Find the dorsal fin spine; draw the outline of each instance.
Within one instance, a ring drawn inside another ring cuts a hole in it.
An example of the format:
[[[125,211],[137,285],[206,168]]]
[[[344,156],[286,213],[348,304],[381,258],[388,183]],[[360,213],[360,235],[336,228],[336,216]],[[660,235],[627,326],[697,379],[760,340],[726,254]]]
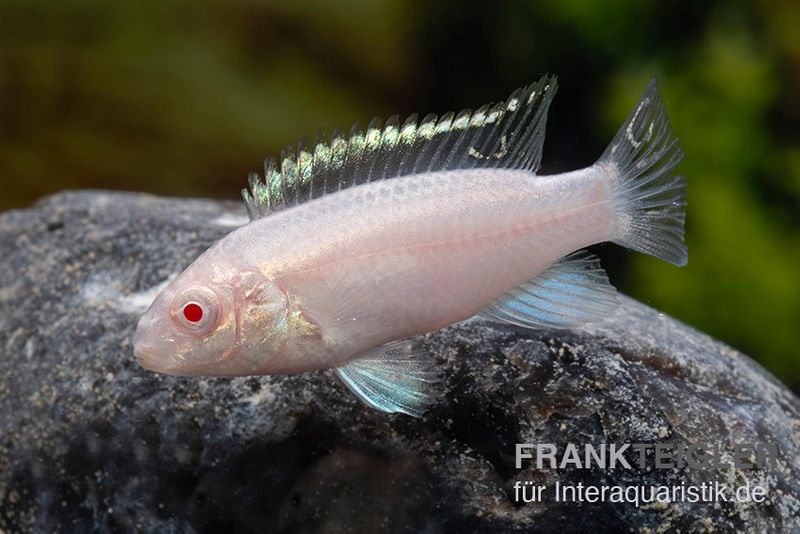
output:
[[[418,134],[418,114],[412,114],[405,121],[401,130],[401,138],[403,146],[403,152],[396,170],[395,176],[400,176],[406,173],[406,172],[411,162],[412,152],[411,147]]]
[[[281,156],[281,175],[283,179],[281,181],[281,193],[283,200],[282,207],[287,207],[292,205],[296,199],[297,169],[297,158],[295,148],[288,144],[282,151]]]
[[[324,168],[324,162],[330,159],[332,150],[332,147],[325,143],[325,134],[321,132],[317,134],[315,142],[313,159],[314,172],[315,174],[320,170]],[[312,185],[310,195],[311,198],[318,198],[324,195],[326,184],[326,175],[323,175],[321,180],[316,184],[312,179]]]
[[[499,130],[497,134],[490,136],[490,139],[494,138],[494,144],[490,150],[484,152],[484,155],[491,158],[500,159],[507,155],[509,146],[508,137],[510,133],[513,133],[514,126],[517,121],[511,120],[504,124],[501,130],[500,128],[502,121],[496,120],[493,132]],[[511,111],[511,102],[518,102],[521,91],[518,88],[504,104],[498,104],[498,108],[502,105],[503,109],[502,112],[506,112]],[[525,107],[525,114],[530,111],[530,107]]]
[[[358,170],[358,163],[363,152],[365,144],[365,136],[357,122],[351,131],[350,135],[347,140],[347,153],[345,165],[353,163]],[[343,176],[337,189],[340,190],[351,186],[355,184],[355,172],[350,176]]]
[[[451,167],[454,163],[454,159],[469,148],[465,146],[465,143],[468,139],[468,130],[469,122],[472,111],[468,109],[464,109],[458,114],[453,121],[452,126],[452,130],[461,132],[447,156],[447,160],[444,164],[445,167]]]
[[[305,193],[311,199],[311,190],[313,186],[314,166],[313,154],[309,151],[307,139],[302,139],[299,144],[297,154],[297,178],[296,199],[301,200],[303,195],[300,193]]]
[[[434,144],[434,151],[426,166],[426,171],[431,171],[446,166],[439,162],[443,158],[447,158],[443,151],[446,144],[441,141]],[[442,134],[451,131],[454,115],[452,111],[444,114],[437,123],[434,136]]]
[[[384,141],[387,131],[386,126],[382,130],[383,120],[376,118],[371,121],[369,126],[366,138],[366,150],[381,150],[384,145]],[[381,167],[379,176],[382,176],[382,169],[383,165],[379,165],[379,158],[371,158],[368,166],[362,176],[357,178],[361,184],[368,181],[372,181],[378,178],[379,167]]]
[[[337,128],[332,132],[331,153],[331,164],[336,168],[344,168],[347,152],[347,143],[345,139],[343,128]],[[326,185],[324,194],[328,194],[338,189],[339,181],[334,177],[326,173]]]
[[[387,174],[390,172],[391,167],[397,165],[397,161],[402,155],[403,149],[400,145],[400,133],[399,116],[396,114],[389,117],[384,126],[383,136],[381,140],[381,149],[387,151],[388,155],[384,162],[376,169],[373,180],[379,180],[388,178]],[[374,159],[377,163],[378,158]]]
[[[411,169],[410,173],[415,174],[428,171],[428,164],[431,158],[431,154],[435,151],[436,147],[432,140],[435,134],[438,118],[435,114],[428,114],[423,120],[418,129],[418,136],[426,142],[417,156]]]
[[[492,152],[487,151],[488,147],[487,144],[496,142],[495,135],[496,137],[498,112],[497,108],[502,104],[496,104],[486,111],[482,127],[487,127],[487,125],[492,125],[482,142],[481,146],[474,146],[472,147],[477,158],[490,159]]]
[[[530,137],[537,135],[538,126],[539,122],[536,122],[537,126],[528,131],[524,132],[520,139],[514,143],[508,156],[511,161],[515,162],[514,167],[520,169],[520,153],[524,154],[529,147],[530,141]],[[539,110],[531,106],[526,106],[523,116],[518,120],[519,124],[525,124],[529,119],[530,113],[537,113]],[[509,109],[513,106],[515,108],[521,105],[522,94],[510,100],[507,106]]]

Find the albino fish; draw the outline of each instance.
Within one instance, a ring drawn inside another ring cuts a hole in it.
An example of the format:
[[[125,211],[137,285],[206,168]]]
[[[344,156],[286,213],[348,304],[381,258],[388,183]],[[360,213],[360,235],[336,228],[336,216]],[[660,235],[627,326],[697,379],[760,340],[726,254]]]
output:
[[[569,328],[602,319],[615,311],[617,296],[595,257],[580,249],[607,240],[682,266],[688,261],[684,243],[685,179],[672,174],[683,154],[667,118],[654,80],[599,160],[588,168],[556,175],[538,176],[547,114],[557,83],[549,76],[513,93],[505,102],[437,117],[374,120],[364,132],[356,127],[283,152],[279,161],[267,159],[264,176],[250,175],[250,190],[242,191],[252,222],[233,231],[205,252],[159,294],[137,326],[133,353],[146,369],[174,375],[236,376],[295,373],[330,368],[366,404],[384,412],[421,415],[436,396],[437,373],[432,359],[410,349],[404,339],[436,330],[478,314],[518,326],[533,328]]]

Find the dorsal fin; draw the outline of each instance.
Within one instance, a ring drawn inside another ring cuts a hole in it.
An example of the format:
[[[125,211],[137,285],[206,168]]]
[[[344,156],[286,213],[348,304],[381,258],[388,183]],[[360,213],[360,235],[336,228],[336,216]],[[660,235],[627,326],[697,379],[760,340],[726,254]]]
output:
[[[457,114],[449,112],[439,117],[430,114],[419,122],[414,114],[401,124],[396,114],[383,123],[375,118],[364,132],[356,124],[346,137],[340,128],[328,139],[320,133],[312,147],[302,140],[296,149],[290,146],[283,150],[279,162],[273,157],[265,161],[263,178],[252,172],[249,178],[250,191],[244,189],[242,193],[252,220],[333,192],[367,182],[432,171],[481,168],[526,169],[536,173],[540,163],[548,108],[557,88],[556,77],[544,76],[537,82],[517,90],[504,102],[482,106],[477,111],[464,110]]]

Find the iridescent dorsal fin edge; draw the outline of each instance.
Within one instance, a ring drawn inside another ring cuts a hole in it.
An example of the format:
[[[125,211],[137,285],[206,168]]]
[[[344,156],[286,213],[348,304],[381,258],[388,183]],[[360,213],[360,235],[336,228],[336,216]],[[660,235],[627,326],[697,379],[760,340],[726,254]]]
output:
[[[338,128],[329,138],[320,133],[312,146],[304,140],[296,147],[285,147],[279,159],[271,158],[265,160],[263,177],[254,172],[249,175],[249,189],[241,191],[251,220],[303,203],[340,190],[370,182],[426,172],[482,168],[524,169],[535,173],[540,165],[548,108],[558,87],[555,76],[546,75],[534,83],[515,91],[503,102],[483,106],[474,111],[448,112],[441,116],[427,115],[420,122],[414,114],[402,123],[396,114],[384,122],[375,118],[364,132],[356,124],[347,136]]]

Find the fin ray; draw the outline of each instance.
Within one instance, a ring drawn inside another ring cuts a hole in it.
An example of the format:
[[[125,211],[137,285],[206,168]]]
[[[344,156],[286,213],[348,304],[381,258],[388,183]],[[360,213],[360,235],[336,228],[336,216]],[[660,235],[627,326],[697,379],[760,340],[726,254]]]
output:
[[[687,264],[687,251],[684,239],[684,231],[686,200],[686,184],[684,176],[673,176],[673,171],[683,157],[683,152],[676,137],[672,131],[657,84],[654,79],[648,86],[636,107],[617,133],[598,162],[613,181],[613,193],[620,221],[614,243],[651,255],[680,266]]]
[[[429,356],[418,350],[413,350],[407,341],[395,341],[379,347],[335,370],[336,374],[349,389],[365,403],[371,407],[387,413],[403,413],[416,417],[421,417],[425,410],[436,399],[432,387],[439,379],[439,374]]]
[[[569,328],[603,319],[614,311],[618,304],[616,290],[610,283],[596,256],[585,251],[579,251],[562,258],[549,269],[536,278],[509,292],[483,310],[481,314],[492,319],[528,328]]]
[[[263,178],[254,173],[249,176],[249,188],[242,191],[247,210],[252,220],[339,190],[369,182],[417,173],[458,169],[491,168],[525,169],[535,173],[540,165],[548,109],[557,88],[556,77],[544,76],[537,82],[517,90],[504,102],[480,107],[475,111],[448,112],[440,116],[428,115],[418,123],[414,114],[401,125],[396,114],[384,122],[375,118],[363,132],[356,123],[346,137],[340,129],[335,130],[328,141],[323,134],[318,135],[313,147],[302,141],[296,146],[283,149],[279,162],[271,158],[265,161]]]

